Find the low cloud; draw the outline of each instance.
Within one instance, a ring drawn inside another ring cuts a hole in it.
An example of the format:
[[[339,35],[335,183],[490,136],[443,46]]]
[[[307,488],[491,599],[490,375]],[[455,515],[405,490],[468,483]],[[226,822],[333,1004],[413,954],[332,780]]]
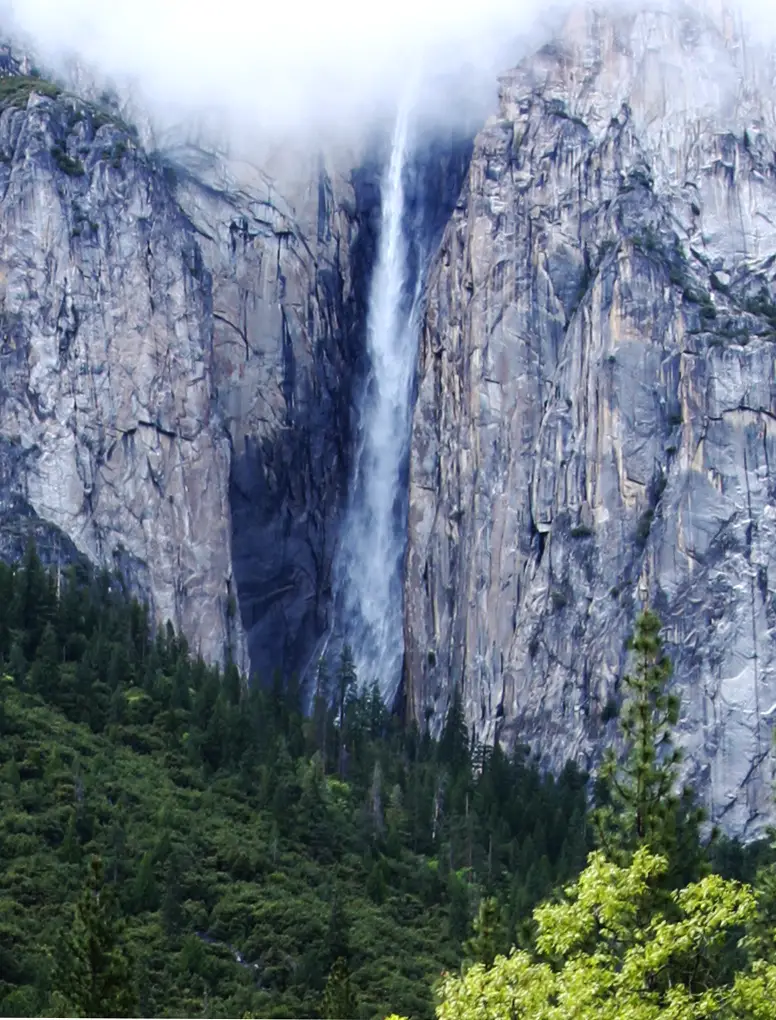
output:
[[[353,0],[270,0],[207,0],[5,0],[5,21],[14,33],[30,40],[44,61],[56,67],[76,57],[96,74],[134,91],[138,101],[163,122],[197,114],[224,118],[235,127],[278,135],[303,132],[320,134],[357,129],[391,112],[400,96],[414,79],[423,79],[425,95],[433,94],[437,116],[454,118],[460,105],[486,104],[493,92],[495,72],[516,62],[546,16],[547,5],[531,0],[392,0],[356,4]],[[444,82],[455,79],[466,84],[450,92]]]
[[[399,0],[357,3],[353,0],[207,0],[8,0],[0,0],[0,16],[11,32],[31,41],[44,62],[57,68],[76,58],[99,79],[112,80],[125,95],[131,91],[137,109],[146,109],[160,126],[201,119],[236,138],[248,136],[315,140],[358,133],[392,114],[405,89],[415,88],[430,116],[445,123],[480,117],[494,102],[496,73],[514,65],[531,48],[550,35],[571,0]],[[745,20],[756,24],[760,39],[772,31],[775,20],[771,0],[744,0]],[[718,10],[729,5],[723,0],[688,0]]]

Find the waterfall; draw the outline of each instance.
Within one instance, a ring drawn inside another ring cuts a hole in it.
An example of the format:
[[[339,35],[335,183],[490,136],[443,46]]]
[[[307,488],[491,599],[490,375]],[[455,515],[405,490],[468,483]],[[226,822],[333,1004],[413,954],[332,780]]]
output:
[[[377,680],[384,698],[390,703],[400,683],[403,654],[403,611],[402,564],[406,539],[406,465],[411,423],[411,398],[417,350],[417,306],[420,287],[419,274],[410,272],[410,253],[405,232],[405,175],[408,153],[410,106],[405,100],[398,113],[392,140],[390,158],[382,185],[380,234],[377,258],[370,289],[367,328],[369,370],[362,401],[360,441],[335,574],[338,629],[352,648],[360,680],[365,684]]]

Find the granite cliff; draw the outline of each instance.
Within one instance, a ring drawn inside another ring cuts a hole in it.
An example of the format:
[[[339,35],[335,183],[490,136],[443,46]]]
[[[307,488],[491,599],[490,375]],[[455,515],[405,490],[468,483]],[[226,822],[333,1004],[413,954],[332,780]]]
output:
[[[93,561],[120,570],[161,621],[170,619],[211,662],[233,657],[247,671],[249,645],[256,651],[254,666],[287,665],[286,646],[302,648],[320,633],[320,596],[326,585],[331,510],[346,479],[339,469],[349,430],[348,366],[357,357],[348,347],[360,315],[350,276],[361,243],[367,249],[360,263],[369,271],[368,230],[358,235],[360,178],[350,174],[340,188],[324,166],[313,166],[290,200],[278,195],[268,176],[192,148],[149,156],[117,114],[20,73],[25,69],[6,55],[0,118],[0,300],[3,376],[0,416],[1,465],[10,532],[23,520],[49,523],[62,537],[47,544],[70,559],[74,546]]]
[[[426,273],[409,469],[403,698],[409,712],[438,730],[456,684],[463,690],[468,720],[485,740],[529,740],[551,766],[571,756],[591,763],[614,735],[624,643],[639,607],[648,602],[664,616],[683,699],[682,733],[690,775],[721,825],[746,836],[760,831],[771,806],[771,728],[776,696],[776,448],[776,123],[773,57],[745,43],[734,18],[700,4],[613,14],[579,7],[555,40],[500,78],[498,111],[472,140],[430,139],[407,167],[408,218],[432,258]],[[161,620],[170,619],[209,660],[233,659],[262,676],[304,670],[331,627],[332,571],[353,465],[365,364],[366,307],[379,223],[381,144],[319,156],[299,152],[269,172],[190,144],[149,152],[118,112],[35,80],[6,53],[0,71],[0,555],[17,556],[25,534],[33,532],[51,560],[81,555],[121,571]]]
[[[569,754],[591,761],[613,737],[624,642],[638,608],[648,602],[665,621],[683,701],[682,730],[690,775],[706,799],[713,819],[738,833],[758,832],[773,800],[772,716],[776,702],[776,444],[776,302],[776,161],[772,57],[746,47],[731,16],[683,7],[613,15],[582,8],[570,17],[561,36],[501,79],[500,108],[476,139],[467,182],[444,236],[428,285],[412,443],[409,538],[406,574],[406,684],[417,717],[442,718],[454,682],[462,686],[469,721],[486,739],[527,740],[558,764]]]
[[[93,560],[120,568],[151,601],[156,614],[184,629],[208,658],[223,659],[229,647],[238,661],[244,661],[243,633],[226,612],[232,580],[227,492],[230,446],[213,404],[211,314],[206,270],[192,232],[144,152],[135,145],[132,134],[84,103],[27,79],[5,78],[6,98],[0,116],[0,312],[2,319],[2,394],[0,402],[4,489],[27,502],[39,517],[56,526]]]
[[[86,99],[29,75],[30,66],[5,51],[0,64],[0,285],[4,367],[0,419],[0,555],[14,557],[32,533],[49,563],[72,559],[77,550],[94,562],[119,570],[160,621],[170,620],[209,661],[233,660],[262,679],[304,671],[331,624],[332,566],[350,475],[364,365],[366,305],[379,220],[379,181],[385,143],[378,137],[359,152],[341,148],[325,157],[302,149],[276,154],[268,169],[189,142],[145,149],[116,101],[105,100],[86,77],[79,88]],[[413,160],[413,217],[430,236],[440,236],[465,171],[468,146],[451,137],[429,141]]]

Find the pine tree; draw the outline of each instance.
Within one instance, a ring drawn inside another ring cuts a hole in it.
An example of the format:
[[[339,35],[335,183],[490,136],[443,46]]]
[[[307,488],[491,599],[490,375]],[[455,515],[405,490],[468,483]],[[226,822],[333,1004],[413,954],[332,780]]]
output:
[[[75,863],[80,860],[81,852],[81,848],[77,828],[76,809],[71,809],[65,834],[60,848],[60,852],[64,860],[70,863]]]
[[[351,645],[345,644],[342,649],[336,681],[337,685],[337,723],[341,733],[344,725],[345,709],[348,700],[352,695],[357,685],[357,677]]]
[[[298,827],[304,841],[318,859],[329,859],[331,847],[337,844],[336,831],[332,826],[329,811],[326,782],[321,756],[317,751],[310,761],[301,760],[298,767],[300,794],[298,804]]]
[[[334,963],[328,976],[323,998],[322,1016],[331,1020],[348,1020],[356,1016],[356,1004],[350,983],[350,977],[346,961],[340,956]]]
[[[385,899],[387,891],[387,885],[381,860],[377,860],[373,865],[369,873],[365,886],[367,894],[374,903],[379,905],[383,903]]]
[[[155,877],[154,858],[152,852],[148,851],[141,858],[136,872],[132,890],[132,901],[136,912],[156,909],[158,898],[158,892]]]
[[[376,681],[373,681],[369,692],[368,703],[369,725],[369,730],[371,738],[377,738],[383,735],[385,727],[387,713],[380,694],[379,687]]]
[[[15,758],[11,758],[7,763],[3,771],[3,778],[11,787],[15,794],[19,794],[21,787],[21,774],[19,770],[17,762]]]
[[[109,891],[104,885],[102,863],[98,857],[92,857],[87,884],[76,907],[72,927],[63,938],[54,978],[54,1006],[61,1015],[80,1017],[130,1017],[136,1015],[137,999],[131,976],[131,967],[126,951],[120,944],[118,923]]]
[[[8,666],[8,670],[17,685],[21,686],[24,682],[27,675],[28,665],[21,642],[16,638],[16,634],[14,634],[9,654]]]
[[[45,625],[35,659],[29,672],[28,683],[30,689],[44,695],[57,685],[58,674],[58,663],[60,659],[60,652],[58,639],[53,625],[49,622]]]
[[[448,876],[447,889],[449,903],[448,924],[450,936],[457,941],[462,942],[468,934],[470,920],[469,889],[465,881],[455,872],[451,871]]]
[[[464,952],[468,961],[483,964],[487,967],[491,967],[497,955],[503,955],[509,951],[509,937],[498,901],[495,897],[486,897],[480,903],[477,916],[473,923],[474,934],[464,943]]]
[[[277,740],[275,756],[268,770],[267,781],[268,797],[272,813],[280,831],[284,835],[289,833],[293,829],[294,819],[294,812],[290,810],[291,805],[295,803],[299,793],[293,761],[284,738]]]
[[[55,599],[55,592],[37,553],[34,540],[30,539],[27,546],[23,562],[23,569],[19,571],[15,590],[16,602],[12,610],[18,626],[22,628],[25,636],[25,645],[23,649],[27,657],[32,658],[38,645],[43,628],[53,614]]]
[[[470,764],[469,743],[469,735],[465,720],[460,688],[456,685],[454,689],[452,699],[446,717],[438,748],[440,763],[449,766],[454,773],[462,770]]]
[[[6,608],[0,616],[0,657],[6,658],[10,649],[11,631],[13,624],[12,614],[9,610],[15,603],[14,593],[15,587],[15,578],[13,570],[6,564],[0,562],[0,605]]]
[[[112,692],[119,688],[131,686],[132,682],[128,651],[124,643],[115,643],[110,650],[109,662],[105,673],[108,686]]]
[[[167,934],[174,934],[179,931],[183,918],[183,913],[181,906],[183,898],[181,886],[181,877],[182,867],[179,855],[173,852],[169,858],[166,871],[165,887],[161,905],[161,918],[163,926]]]
[[[623,678],[625,697],[620,716],[620,730],[627,749],[623,761],[618,761],[613,749],[609,749],[600,770],[597,793],[599,805],[593,814],[593,824],[598,843],[611,859],[626,866],[637,848],[646,847],[668,859],[667,885],[677,885],[696,877],[703,865],[699,831],[704,812],[695,805],[692,791],[686,788],[677,793],[681,751],[674,746],[674,730],[679,718],[680,701],[677,695],[667,690],[673,666],[663,650],[660,619],[648,609],[637,618],[633,639],[628,643],[634,659],[634,671]]]
[[[346,963],[350,956],[349,922],[339,894],[335,892],[332,900],[325,939],[326,955],[333,967],[340,958]]]
[[[238,705],[242,696],[243,682],[240,673],[234,662],[229,661],[224,671],[223,688],[227,702],[231,705]]]
[[[369,811],[372,833],[380,837],[384,834],[385,827],[383,808],[383,779],[381,766],[379,760],[376,760],[373,767],[372,779],[369,796]]]
[[[170,699],[170,706],[173,711],[185,713],[189,711],[191,706],[190,688],[191,678],[190,666],[188,660],[180,660],[173,675]]]
[[[386,851],[390,856],[399,857],[406,835],[406,816],[402,801],[402,792],[399,785],[395,784],[390,794],[387,808],[385,814],[385,819],[387,830]]]
[[[6,673],[0,673],[0,736],[3,735],[6,729],[7,711],[6,705],[8,698],[10,689],[14,683],[14,679]]]
[[[308,752],[311,756],[316,750],[320,751],[325,769],[327,761],[327,734],[329,723],[330,682],[328,667],[325,658],[321,657],[318,662],[316,673],[316,681],[311,720],[309,725],[310,739],[308,743]]]

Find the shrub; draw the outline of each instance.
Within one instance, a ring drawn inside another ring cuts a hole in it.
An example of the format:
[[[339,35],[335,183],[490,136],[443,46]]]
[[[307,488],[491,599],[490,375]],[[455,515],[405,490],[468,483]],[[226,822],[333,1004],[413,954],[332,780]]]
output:
[[[601,722],[606,723],[617,717],[619,710],[616,699],[611,695],[607,700],[601,714]]]
[[[645,544],[649,535],[654,517],[654,509],[650,506],[642,514],[637,525],[636,534],[636,541],[641,547]]]
[[[10,76],[0,78],[0,105],[6,104],[20,108],[24,108],[33,92],[51,98],[55,98],[61,93],[61,89],[52,83],[44,81],[34,76]]]
[[[75,177],[84,175],[85,171],[84,165],[80,159],[74,159],[69,156],[66,151],[59,146],[54,146],[51,150],[51,154],[58,168],[67,175]]]

